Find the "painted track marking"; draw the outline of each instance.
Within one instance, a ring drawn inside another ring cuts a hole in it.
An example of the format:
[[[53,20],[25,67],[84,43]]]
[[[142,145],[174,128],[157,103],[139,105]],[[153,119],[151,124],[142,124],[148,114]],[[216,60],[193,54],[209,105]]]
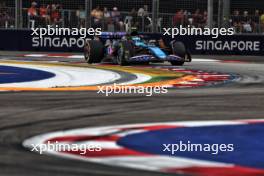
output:
[[[18,66],[22,68],[31,68],[48,71],[57,75],[56,77],[38,82],[29,82],[9,84],[0,85],[0,90],[3,91],[77,91],[98,90],[97,84],[106,84],[110,82],[114,82],[120,78],[120,75],[115,72],[124,72],[135,76],[137,79],[119,83],[120,85],[152,87],[163,86],[170,88],[190,88],[222,84],[234,80],[236,76],[227,74],[189,70],[177,67],[168,67],[164,66],[150,67],[124,67],[109,65],[93,65],[91,66],[79,64],[59,63],[26,62],[6,61],[2,61],[0,64]]]
[[[253,127],[256,125],[262,127],[257,129],[263,129],[264,119],[256,120],[252,119],[248,120],[216,121],[167,122],[161,123],[153,123],[125,125],[102,127],[86,128],[48,133],[30,138],[24,141],[23,144],[26,148],[32,149],[32,144],[43,144],[48,141],[53,142],[57,141],[60,143],[79,143],[100,144],[102,147],[102,151],[98,152],[89,152],[82,156],[79,151],[71,151],[63,152],[51,150],[46,152],[45,154],[51,154],[56,156],[80,160],[115,166],[127,167],[137,169],[170,173],[200,174],[202,176],[226,176],[241,175],[245,176],[260,175],[264,175],[264,164],[259,168],[248,165],[239,165],[237,161],[229,162],[217,161],[212,155],[212,159],[208,160],[203,158],[192,158],[192,156],[175,156],[161,155],[150,151],[146,152],[132,148],[122,144],[122,140],[135,135],[139,135],[147,133],[153,133],[176,129],[183,130],[196,130],[200,128],[211,128],[213,133],[217,128],[234,127]],[[256,135],[260,135],[257,131],[247,130],[243,132],[243,135],[246,131],[247,136],[253,137]],[[178,137],[179,133],[172,133],[171,135],[167,135],[166,137]],[[154,147],[158,147],[154,145],[159,143],[153,143],[146,143]],[[238,146],[237,150],[242,154],[246,151],[241,151]],[[259,153],[259,155],[251,156],[254,157],[262,156],[263,153]],[[140,145],[144,145],[140,139],[138,142]],[[160,136],[156,137],[155,141],[159,141]],[[240,144],[242,148],[248,144]],[[133,143],[135,141],[131,139],[129,142]],[[170,142],[175,143],[174,138]],[[221,133],[225,133],[228,131],[221,131]],[[262,140],[260,146],[264,145]],[[215,142],[216,139],[210,138]],[[201,136],[206,134],[201,133]],[[244,163],[248,161],[245,159]],[[240,155],[235,157],[241,157]],[[232,134],[236,136],[237,134]]]

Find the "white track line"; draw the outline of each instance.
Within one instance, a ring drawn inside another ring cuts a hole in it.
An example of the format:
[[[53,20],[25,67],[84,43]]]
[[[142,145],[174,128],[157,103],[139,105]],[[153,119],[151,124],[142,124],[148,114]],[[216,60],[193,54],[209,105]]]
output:
[[[121,78],[121,76],[117,73],[110,71],[96,69],[90,68],[72,67],[60,66],[48,66],[42,65],[18,64],[0,63],[0,65],[11,66],[25,68],[40,70],[50,72],[56,75],[56,76],[48,79],[37,81],[17,83],[0,84],[0,87],[20,87],[43,88],[62,87],[79,86],[85,86],[108,83],[115,81]]]
[[[193,58],[192,61],[195,62],[219,62],[219,60],[213,59],[207,59],[197,58]]]
[[[58,58],[62,57],[72,59],[84,59],[84,56],[82,55],[71,55],[67,56],[59,55],[59,53],[56,57],[56,55],[42,54],[28,54],[23,56],[28,57],[45,57],[54,58]],[[193,58],[192,61],[197,62],[219,62],[219,60],[213,59],[196,58],[195,58]]]

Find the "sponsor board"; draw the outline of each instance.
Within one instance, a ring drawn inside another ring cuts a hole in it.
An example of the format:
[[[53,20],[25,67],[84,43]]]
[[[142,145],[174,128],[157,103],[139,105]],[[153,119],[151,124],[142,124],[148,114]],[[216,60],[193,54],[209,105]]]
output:
[[[172,40],[182,41],[188,48],[192,54],[217,54],[244,55],[264,55],[264,35],[248,35],[244,34],[242,35],[234,34],[236,35],[220,36],[218,38],[214,38],[211,36],[186,36],[182,35],[180,36],[176,36],[173,40],[171,36],[165,36],[161,34],[155,34],[143,34],[148,38],[159,39],[163,37],[168,44]],[[78,52],[82,52],[85,41],[92,39],[92,36],[87,35],[84,39],[82,35],[56,36],[45,36],[41,38],[36,36],[32,36],[32,30],[0,30],[0,36],[5,42],[0,43],[0,49],[3,50],[35,51],[43,51],[72,52],[70,51]],[[112,35],[112,33],[107,33],[108,36]],[[122,32],[120,35],[124,35]],[[105,40],[107,38],[104,36]]]

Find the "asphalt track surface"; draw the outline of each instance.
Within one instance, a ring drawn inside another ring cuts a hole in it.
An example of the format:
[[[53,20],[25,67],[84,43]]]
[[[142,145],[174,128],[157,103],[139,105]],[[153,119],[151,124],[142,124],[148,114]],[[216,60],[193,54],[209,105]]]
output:
[[[219,86],[212,87],[181,89],[170,90],[168,94],[149,97],[141,95],[124,95],[120,94],[107,97],[103,95],[99,95],[95,92],[1,92],[0,98],[0,176],[45,176],[49,175],[56,176],[77,176],[81,175],[90,176],[126,176],[169,175],[167,174],[155,173],[116,167],[107,166],[44,155],[40,155],[23,148],[21,144],[26,138],[37,135],[49,132],[76,128],[125,124],[157,122],[182,121],[195,120],[220,120],[243,119],[254,119],[263,118],[264,112],[264,57],[207,56],[209,58],[223,60],[232,60],[233,62],[226,63],[218,62],[196,62],[188,63],[183,67],[193,69],[231,73],[239,75],[240,79],[235,82]],[[245,61],[245,63],[235,62],[233,60]],[[8,57],[12,59],[17,59],[9,56]],[[7,55],[2,57],[6,59]]]

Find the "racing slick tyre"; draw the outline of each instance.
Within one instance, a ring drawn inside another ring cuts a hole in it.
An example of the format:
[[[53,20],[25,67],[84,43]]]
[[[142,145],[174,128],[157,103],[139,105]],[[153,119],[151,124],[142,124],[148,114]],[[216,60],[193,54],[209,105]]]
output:
[[[118,50],[117,57],[117,63],[122,66],[130,65],[129,64],[129,58],[133,57],[135,53],[134,48],[131,42],[127,41],[122,41],[120,44],[120,46]]]
[[[101,62],[104,56],[104,48],[103,44],[99,41],[93,40],[89,40],[91,41],[87,41],[84,48],[84,55],[86,62],[90,64],[94,63],[98,63]]]
[[[186,52],[186,48],[184,44],[181,42],[173,42],[172,45],[172,50],[173,54],[178,56],[182,58],[184,60],[182,61],[171,61],[171,64],[176,66],[180,66],[184,65]]]

